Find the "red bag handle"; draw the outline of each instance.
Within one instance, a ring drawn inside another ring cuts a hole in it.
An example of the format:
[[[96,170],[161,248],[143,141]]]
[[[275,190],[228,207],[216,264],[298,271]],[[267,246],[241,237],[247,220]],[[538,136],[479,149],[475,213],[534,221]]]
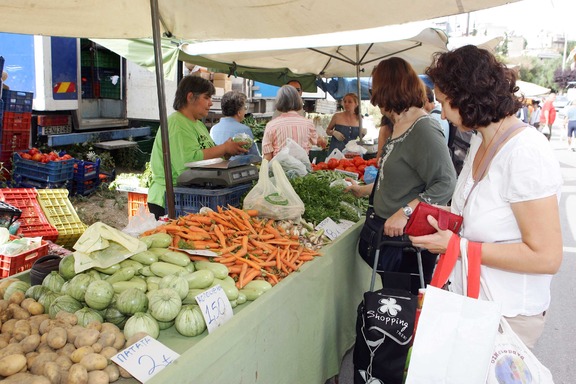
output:
[[[447,282],[459,256],[460,252],[460,237],[454,233],[450,239],[446,252],[440,256],[439,260],[433,275],[430,285],[441,289]],[[467,296],[475,299],[479,298],[480,284],[481,248],[483,244],[475,242],[469,242],[468,249],[468,253]]]

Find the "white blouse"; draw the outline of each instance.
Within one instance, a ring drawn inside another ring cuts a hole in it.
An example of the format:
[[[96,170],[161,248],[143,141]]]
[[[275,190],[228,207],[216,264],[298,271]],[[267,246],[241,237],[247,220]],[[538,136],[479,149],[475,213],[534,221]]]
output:
[[[562,178],[559,164],[546,138],[533,127],[527,127],[504,144],[493,159],[486,176],[481,180],[473,191],[465,207],[464,204],[473,184],[471,168],[474,157],[482,141],[480,132],[472,138],[470,150],[458,180],[452,201],[452,212],[464,215],[464,222],[460,235],[472,241],[491,243],[510,243],[521,242],[521,233],[511,208],[511,203],[533,200],[556,195],[559,202],[562,183]],[[518,315],[536,315],[546,310],[550,302],[550,284],[552,275],[536,274],[526,274],[506,271],[481,265],[481,276],[489,288],[494,301],[502,303],[503,315],[511,317]],[[456,292],[462,292],[461,267],[459,261],[451,277]],[[487,299],[482,292],[480,297]]]

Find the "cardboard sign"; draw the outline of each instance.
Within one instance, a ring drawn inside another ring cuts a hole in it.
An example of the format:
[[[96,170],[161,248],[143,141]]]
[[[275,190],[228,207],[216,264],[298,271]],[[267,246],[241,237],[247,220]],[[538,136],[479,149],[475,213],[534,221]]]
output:
[[[209,333],[210,333],[232,318],[233,312],[231,305],[224,291],[219,284],[195,296],[195,298],[202,312]]]
[[[111,360],[125,369],[135,378],[140,382],[144,383],[167,366],[177,359],[180,355],[150,336],[145,336],[137,342],[121,351],[111,358]]]
[[[345,220],[341,220],[341,222],[337,223],[329,217],[327,217],[315,227],[315,230],[324,229],[324,234],[331,240],[335,239],[343,233],[355,223]]]

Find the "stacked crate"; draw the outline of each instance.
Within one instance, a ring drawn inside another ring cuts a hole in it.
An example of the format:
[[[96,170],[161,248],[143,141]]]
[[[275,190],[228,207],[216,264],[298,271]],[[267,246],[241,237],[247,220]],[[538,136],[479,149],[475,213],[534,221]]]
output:
[[[19,153],[13,153],[13,163],[14,167],[13,174],[13,180],[18,187],[43,189],[47,188],[51,189],[56,188],[66,188],[71,189],[74,170],[75,159],[72,158],[67,160],[51,161],[44,163],[22,158]]]
[[[37,135],[40,136],[54,135],[71,133],[72,131],[71,115],[38,115],[37,128]]]
[[[3,90],[2,95],[3,113],[2,120],[0,150],[0,160],[6,169],[11,169],[12,165],[11,161],[13,152],[27,150],[30,146],[31,123],[32,117],[32,107],[33,93],[8,90]]]
[[[98,159],[94,162],[85,161],[74,159],[74,171],[72,187],[72,194],[84,195],[85,196],[94,192],[100,184],[100,159]]]

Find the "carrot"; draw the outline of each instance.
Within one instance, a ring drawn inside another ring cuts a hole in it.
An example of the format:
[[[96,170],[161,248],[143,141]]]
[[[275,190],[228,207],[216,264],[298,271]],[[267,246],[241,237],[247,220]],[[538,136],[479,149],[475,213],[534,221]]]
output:
[[[172,239],[172,247],[174,247],[178,248],[178,245],[181,239],[179,235],[174,235]]]
[[[241,268],[241,271],[239,275],[239,279],[237,283],[236,284],[239,289],[244,287],[244,282],[245,276],[248,270],[248,264],[244,263]]]
[[[233,244],[229,246],[221,249],[217,251],[220,254],[218,255],[223,255],[228,254],[236,249],[242,245],[240,244]]]
[[[245,275],[243,280],[243,284],[241,287],[241,288],[258,276],[261,276],[262,272],[258,269],[250,269]]]
[[[247,209],[249,210],[244,210],[244,212],[245,212],[251,217],[257,217],[259,215],[259,211],[255,209]]]
[[[283,264],[287,266],[293,270],[291,271],[296,271],[299,267],[298,265],[294,264],[291,262],[285,259],[284,261],[283,259]]]
[[[221,246],[224,248],[226,247],[226,238],[219,227],[220,226],[215,226],[214,231],[215,235],[216,235]]]
[[[212,258],[208,256],[194,255],[188,254],[189,259],[192,261],[210,261],[211,259]]]
[[[246,265],[248,264],[239,265],[233,264],[233,265],[228,267],[230,276],[232,274],[239,274],[241,271],[244,265],[248,266]]]
[[[242,247],[234,256],[238,258],[242,257],[247,254],[248,250],[248,242],[249,240],[248,236],[244,236],[242,239]]]
[[[177,235],[184,239],[195,241],[202,241],[207,239],[204,234],[186,232],[182,231],[179,231],[175,233]],[[184,228],[185,227],[180,227],[180,229]]]

